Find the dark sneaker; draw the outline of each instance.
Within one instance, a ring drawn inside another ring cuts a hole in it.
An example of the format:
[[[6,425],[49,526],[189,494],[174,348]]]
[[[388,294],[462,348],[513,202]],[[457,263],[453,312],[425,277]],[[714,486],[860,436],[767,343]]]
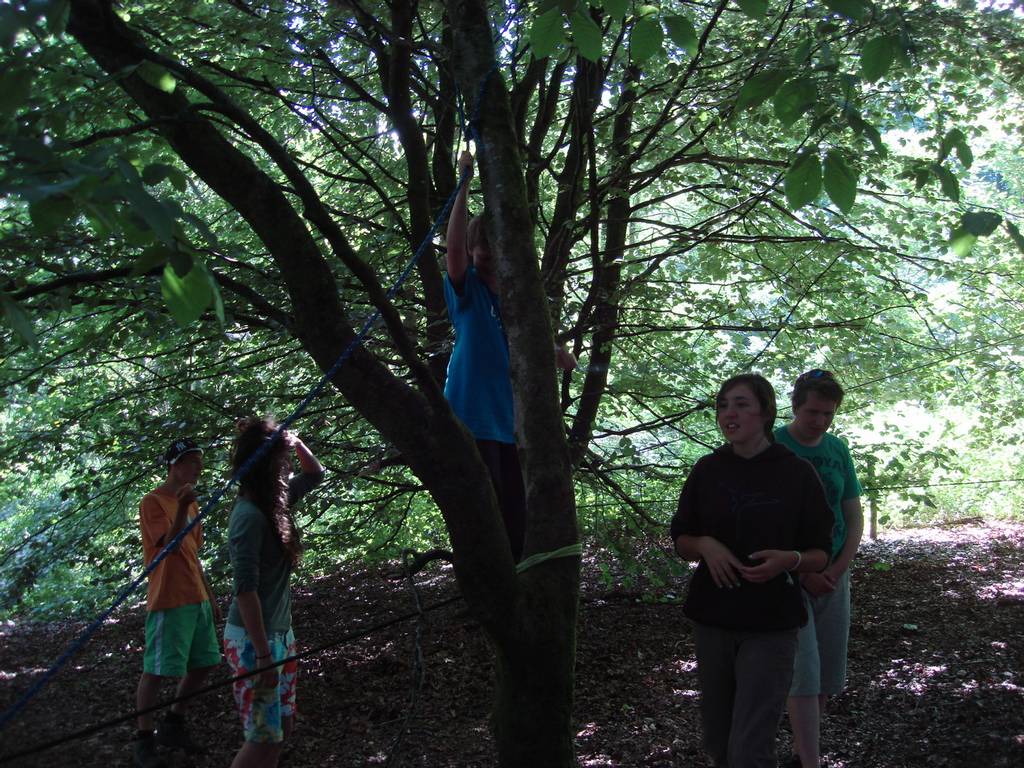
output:
[[[172,750],[180,750],[190,755],[200,755],[205,753],[204,748],[192,740],[183,723],[165,718],[158,727],[155,738],[156,743],[165,748]]]
[[[166,764],[162,758],[158,755],[156,739],[152,736],[147,738],[137,738],[133,740],[133,764],[134,768],[166,768]]]

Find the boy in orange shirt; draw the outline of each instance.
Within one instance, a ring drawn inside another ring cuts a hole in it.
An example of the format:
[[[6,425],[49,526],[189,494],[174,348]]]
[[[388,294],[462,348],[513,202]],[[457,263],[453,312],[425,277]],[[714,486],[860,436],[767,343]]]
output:
[[[141,710],[156,705],[163,678],[180,679],[176,695],[183,696],[201,687],[210,670],[222,660],[214,622],[220,619],[219,611],[197,555],[202,539],[201,524],[197,524],[148,576],[146,635],[144,670],[137,689],[137,708]],[[171,444],[164,456],[168,469],[167,479],[140,502],[140,521],[146,565],[198,514],[194,486],[203,468],[201,449],[190,439],[180,439]],[[184,725],[184,703],[174,704],[155,735],[152,713],[140,715],[133,753],[135,768],[158,768],[165,765],[157,753],[157,745],[198,753],[201,749],[189,738]]]

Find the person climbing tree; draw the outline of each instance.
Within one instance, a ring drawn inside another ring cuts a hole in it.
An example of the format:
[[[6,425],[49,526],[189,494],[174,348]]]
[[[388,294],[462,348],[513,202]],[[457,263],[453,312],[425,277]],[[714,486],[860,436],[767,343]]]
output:
[[[450,319],[455,331],[455,343],[448,366],[445,393],[455,413],[474,436],[481,456],[489,471],[499,504],[514,559],[518,563],[523,553],[526,516],[526,496],[514,433],[514,414],[508,344],[502,324],[498,293],[497,257],[490,247],[483,214],[468,219],[467,203],[469,183],[473,173],[473,155],[465,150],[459,158],[460,177],[465,179],[453,205],[447,231],[446,275],[444,281],[445,298]],[[556,362],[562,370],[574,370],[577,361],[563,345],[556,345]]]

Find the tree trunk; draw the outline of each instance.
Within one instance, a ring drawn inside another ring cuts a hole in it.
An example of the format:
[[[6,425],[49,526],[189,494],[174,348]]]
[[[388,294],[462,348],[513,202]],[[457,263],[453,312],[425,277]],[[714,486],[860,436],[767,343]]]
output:
[[[496,666],[496,693],[492,722],[499,763],[504,768],[564,768],[575,765],[572,712],[574,697],[575,627],[577,612],[576,590],[567,568],[562,568],[562,578],[549,577],[544,566],[537,566],[537,574],[523,573],[523,579],[533,579],[530,586],[531,602],[537,609],[525,622],[518,636],[495,644]]]
[[[556,384],[552,332],[533,240],[531,219],[522,157],[519,153],[514,118],[501,73],[497,70],[493,36],[485,4],[479,0],[450,0],[447,15],[453,20],[455,77],[463,94],[483,93],[477,150],[491,246],[497,258],[503,324],[509,339],[517,434],[527,491],[528,520],[525,555],[550,553],[578,542],[570,459]],[[497,686],[493,725],[501,768],[567,768],[574,764],[572,716],[576,625],[579,584],[579,558],[571,556],[545,560],[519,575],[517,594],[506,605],[511,609],[481,619],[493,643],[497,659]]]
[[[450,536],[458,585],[494,645],[498,669],[494,725],[500,764],[506,768],[573,765],[572,705],[579,560],[575,554],[542,560],[520,574],[516,572],[489,477],[469,433],[455,417],[367,262],[351,247],[326,206],[286,149],[241,106],[199,73],[152,50],[112,9],[110,0],[72,0],[68,30],[107,73],[122,73],[117,83],[141,107],[186,164],[248,223],[273,257],[292,302],[295,335],[323,371],[355,337],[323,251],[308,222],[334,255],[357,277],[371,303],[380,309],[394,344],[412,375],[410,384],[395,375],[362,345],[332,377],[332,384],[403,456],[415,475],[422,480],[441,511]],[[521,235],[532,228],[507,94],[497,72],[488,83],[480,173],[498,247],[503,320],[508,334],[519,439],[529,508],[525,554],[553,552],[578,543],[570,462],[555,383],[551,326],[544,299],[533,239]],[[485,8],[480,2],[454,8],[456,51],[469,52],[458,81],[464,93],[476,94],[495,57]],[[274,180],[234,144],[219,127],[234,121],[289,181],[302,205],[301,215]],[[135,70],[146,59],[172,70],[198,100],[207,98],[219,116],[216,124],[194,107],[182,86],[170,94],[148,84]]]

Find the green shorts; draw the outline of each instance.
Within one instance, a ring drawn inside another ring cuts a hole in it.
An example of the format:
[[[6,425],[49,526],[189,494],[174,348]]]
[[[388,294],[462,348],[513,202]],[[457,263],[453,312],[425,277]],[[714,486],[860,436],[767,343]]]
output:
[[[159,611],[152,611],[147,614],[146,625],[146,646],[144,656],[144,672],[159,676],[182,677],[190,670],[218,665],[221,661],[221,652],[215,630],[212,609],[209,601]]]

